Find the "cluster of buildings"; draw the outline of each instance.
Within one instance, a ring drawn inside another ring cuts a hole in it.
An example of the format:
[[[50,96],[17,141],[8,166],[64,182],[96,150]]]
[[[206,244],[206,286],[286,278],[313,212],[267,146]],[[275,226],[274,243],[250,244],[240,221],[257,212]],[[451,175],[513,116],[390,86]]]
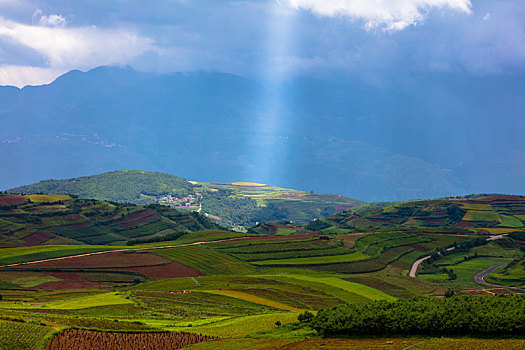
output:
[[[158,198],[158,201],[162,203],[169,204],[173,204],[177,206],[190,207],[196,204],[198,197],[190,194],[182,198],[174,197],[170,195],[163,196]]]

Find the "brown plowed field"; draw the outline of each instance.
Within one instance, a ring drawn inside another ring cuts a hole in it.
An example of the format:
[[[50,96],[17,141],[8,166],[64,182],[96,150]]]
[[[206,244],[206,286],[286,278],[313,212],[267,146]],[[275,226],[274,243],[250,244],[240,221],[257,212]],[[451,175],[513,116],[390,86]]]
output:
[[[146,266],[138,267],[118,268],[114,270],[119,270],[132,271],[140,273],[147,276],[148,278],[155,279],[175,278],[182,277],[194,277],[203,276],[205,275],[201,272],[183,264],[174,261],[167,264],[156,266]]]
[[[214,338],[210,336],[185,333],[173,333],[169,332],[159,333],[114,333],[72,329],[64,331],[53,337],[45,350],[59,350],[66,349],[89,350],[97,349],[100,350],[111,350],[115,349],[126,350],[138,349],[149,350],[155,350],[162,349],[166,350],[183,348],[193,344],[207,341]]]
[[[66,259],[53,261],[49,261],[21,266],[27,268],[113,268],[122,267],[124,268],[168,264],[171,260],[162,257],[151,253],[133,253],[111,252],[103,254],[73,257]]]
[[[116,220],[115,221],[114,223],[116,223],[120,224],[132,221],[137,220],[141,218],[153,215],[153,212],[150,210],[145,210],[135,213],[131,214]]]
[[[53,237],[54,237],[54,235],[46,232],[38,231],[22,239],[28,245],[38,245],[43,242]]]
[[[142,217],[144,218],[138,220],[121,223],[121,227],[128,227],[137,226],[137,225],[150,222],[160,220],[161,218],[159,215],[155,214],[153,214],[153,215],[145,217]]]
[[[4,206],[17,205],[27,202],[27,197],[19,195],[1,195],[0,198],[0,206]]]

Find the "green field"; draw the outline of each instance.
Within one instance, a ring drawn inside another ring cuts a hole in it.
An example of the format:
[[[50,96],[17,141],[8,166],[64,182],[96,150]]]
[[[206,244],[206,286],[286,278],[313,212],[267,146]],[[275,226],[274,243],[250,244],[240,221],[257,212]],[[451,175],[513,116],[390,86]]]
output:
[[[251,272],[254,268],[250,265],[231,256],[202,246],[191,246],[187,247],[161,249],[156,251],[157,254],[175,261],[182,263],[202,272],[205,274],[239,274]]]
[[[254,265],[264,266],[275,265],[315,265],[330,264],[337,263],[350,262],[367,259],[369,256],[359,252],[348,254],[343,255],[323,256],[319,256],[304,258],[278,259],[270,260],[266,260],[253,262]]]
[[[325,339],[306,322],[298,323],[298,314],[306,310],[315,315],[334,308],[368,308],[363,304],[377,301],[385,308],[407,298],[419,298],[413,301],[446,299],[428,297],[450,295],[449,288],[457,294],[481,294],[486,289],[499,289],[475,283],[473,277],[490,266],[506,264],[486,276],[486,281],[507,286],[517,286],[525,280],[523,259],[524,233],[510,226],[521,207],[521,197],[509,196],[509,204],[499,197],[478,200],[474,203],[445,200],[410,201],[335,215],[306,225],[313,229],[323,227],[324,233],[309,233],[303,226],[296,226],[301,235],[278,236],[279,230],[289,235],[290,223],[261,223],[269,232],[244,234],[216,229],[180,233],[176,227],[162,228],[172,222],[187,228],[201,219],[197,214],[182,214],[165,207],[145,207],[72,199],[49,204],[25,203],[0,214],[0,229],[19,225],[10,242],[32,235],[36,226],[54,227],[68,236],[56,236],[51,239],[70,239],[69,244],[0,248],[0,263],[26,262],[117,249],[119,253],[110,255],[128,261],[126,269],[102,267],[49,268],[32,266],[0,267],[0,324],[9,323],[4,332],[13,349],[16,335],[34,327],[40,338],[48,336],[52,331],[70,327],[120,332],[180,331],[212,335],[222,338],[192,348],[272,348],[285,345],[300,348],[343,348],[365,346],[376,348],[432,348],[431,343],[442,347],[479,342],[470,339],[395,338],[387,340],[380,338]],[[508,228],[496,227],[501,223],[484,221],[486,227],[476,227],[478,221],[470,221],[466,226],[463,217],[471,211],[497,214]],[[75,222],[85,219],[100,222],[99,228],[90,234],[90,227],[56,228],[68,221]],[[419,267],[417,278],[408,277],[408,271],[415,260],[430,255],[434,258]],[[490,242],[485,241],[489,232],[519,231]],[[156,235],[143,236],[157,230],[171,239],[165,241],[145,240]],[[26,215],[30,208],[40,208],[42,221]],[[113,240],[109,245],[77,244],[85,239],[95,243]],[[159,256],[200,271],[203,275],[178,264],[168,263]],[[499,288],[500,293],[513,293],[521,289]],[[165,278],[174,272],[193,277]],[[41,347],[45,344],[31,339],[33,345],[24,348]],[[258,187],[251,184],[238,184],[234,186]],[[499,344],[513,344],[509,338]],[[458,223],[468,228],[450,227]],[[359,225],[366,225],[366,230],[359,230]]]
[[[52,329],[48,327],[24,322],[13,322],[2,320],[0,320],[0,349],[13,350],[21,350],[34,349],[45,344],[45,336],[52,332]]]
[[[73,310],[89,308],[94,307],[105,306],[105,307],[114,305],[125,304],[131,304],[135,303],[130,299],[126,299],[124,295],[116,292],[112,292],[110,293],[103,293],[65,300],[52,302],[44,305],[44,307],[48,309],[63,310]]]

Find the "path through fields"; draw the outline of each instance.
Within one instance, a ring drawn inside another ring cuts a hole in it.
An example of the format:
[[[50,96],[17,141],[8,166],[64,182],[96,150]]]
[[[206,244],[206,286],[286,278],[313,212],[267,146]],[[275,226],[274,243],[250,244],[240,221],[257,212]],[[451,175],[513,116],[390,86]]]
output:
[[[479,273],[475,276],[475,281],[478,283],[484,284],[489,286],[498,287],[506,287],[499,285],[490,283],[485,281],[484,278],[487,274],[491,272],[497,268],[506,265],[504,264],[499,264],[492,266],[483,271]]]
[[[176,245],[158,246],[151,247],[133,248],[126,248],[120,249],[108,250],[97,252],[74,255],[72,255],[61,257],[45,259],[27,262],[23,262],[5,265],[1,265],[0,268],[4,268],[20,266],[40,263],[44,262],[57,261],[80,257],[99,255],[115,252],[138,251],[152,250],[161,249],[182,247],[198,245],[213,243],[219,243],[224,242],[245,240],[260,239],[259,237],[240,237],[234,238],[210,241],[202,241],[183,244]]]
[[[412,277],[416,277],[417,273],[417,270],[420,264],[424,261],[430,258],[432,256],[427,256],[422,258],[415,261],[412,265],[409,272],[409,276]],[[501,239],[508,235],[509,234],[500,234],[502,235],[492,236],[486,239],[487,241],[498,240],[496,239]],[[446,251],[451,251],[451,250],[455,249],[455,247],[451,247],[446,249],[448,250]],[[491,272],[493,270],[489,270],[485,275]],[[495,286],[501,287],[502,286],[496,285],[492,285]],[[481,282],[480,282],[478,283],[483,283]],[[486,283],[485,283],[483,284],[488,284]]]

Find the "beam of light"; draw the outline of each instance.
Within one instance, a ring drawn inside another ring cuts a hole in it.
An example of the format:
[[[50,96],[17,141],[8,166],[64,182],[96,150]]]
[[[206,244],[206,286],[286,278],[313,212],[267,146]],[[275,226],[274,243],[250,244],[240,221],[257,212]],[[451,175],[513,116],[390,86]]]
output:
[[[250,116],[253,121],[253,129],[250,135],[250,154],[249,159],[253,162],[249,173],[252,180],[259,182],[279,184],[286,170],[285,166],[288,152],[288,129],[291,125],[290,114],[286,110],[284,103],[284,84],[289,75],[286,65],[291,52],[291,47],[294,41],[295,31],[295,12],[277,2],[273,6],[268,22],[267,35],[265,46],[266,57],[262,58],[264,63],[260,73],[264,81],[263,88],[264,93],[261,99],[261,108],[257,112]]]

